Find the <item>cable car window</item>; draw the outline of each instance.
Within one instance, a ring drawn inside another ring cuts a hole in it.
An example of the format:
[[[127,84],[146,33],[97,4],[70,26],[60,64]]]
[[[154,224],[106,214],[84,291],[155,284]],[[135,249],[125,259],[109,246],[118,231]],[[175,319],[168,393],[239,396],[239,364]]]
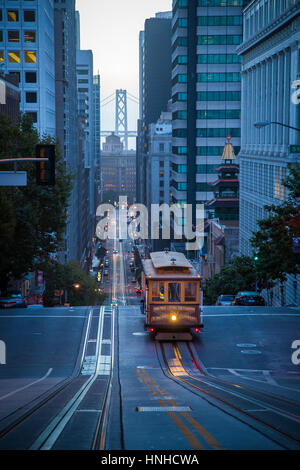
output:
[[[168,301],[171,302],[180,302],[180,283],[169,283],[168,286]]]
[[[194,282],[186,282],[185,285],[185,300],[186,302],[191,301],[196,301],[196,292],[197,284]]]
[[[164,284],[163,282],[155,281],[153,282],[152,283],[152,301],[164,301]]]

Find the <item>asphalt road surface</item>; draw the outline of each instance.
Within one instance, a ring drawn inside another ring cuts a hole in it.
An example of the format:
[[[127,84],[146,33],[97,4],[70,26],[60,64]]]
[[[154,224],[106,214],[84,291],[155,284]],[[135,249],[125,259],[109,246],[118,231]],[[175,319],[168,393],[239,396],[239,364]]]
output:
[[[103,277],[102,287],[108,295],[104,306],[0,311],[0,339],[6,343],[6,364],[0,365],[0,449],[95,449],[118,450],[219,450],[246,449],[257,450],[300,449],[300,366],[292,362],[292,343],[300,338],[300,310],[288,308],[248,307],[204,307],[204,329],[190,342],[156,342],[144,328],[144,316],[141,311],[139,298],[136,294],[135,275],[128,264],[133,261],[132,242],[128,240],[116,241],[106,241],[109,262],[108,275]]]

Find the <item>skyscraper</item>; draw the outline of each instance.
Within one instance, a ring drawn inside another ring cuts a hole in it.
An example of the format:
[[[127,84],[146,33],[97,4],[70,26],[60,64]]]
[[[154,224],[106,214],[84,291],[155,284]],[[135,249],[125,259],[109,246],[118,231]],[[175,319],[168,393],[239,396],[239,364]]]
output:
[[[56,130],[55,107],[55,61],[54,38],[54,1],[15,1],[3,0],[0,5],[0,59],[1,69],[7,74],[14,74],[18,76],[21,93],[20,111],[30,114],[39,131],[40,135],[47,134],[55,137]]]
[[[145,156],[148,151],[148,145],[147,136],[150,123],[155,123],[159,118],[162,111],[167,110],[169,100],[171,95],[171,12],[156,13],[155,18],[146,19],[144,31],[140,33],[139,43],[140,71],[140,111],[141,115],[139,116],[141,123],[138,127],[137,152],[137,202],[145,202],[146,195],[145,193],[146,167]]]
[[[172,75],[173,149],[173,167],[172,176],[173,184],[171,188],[173,202],[181,206],[188,204],[205,203],[213,198],[212,187],[208,184],[216,179],[214,169],[218,167],[227,135],[230,135],[236,156],[240,148],[241,80],[240,69],[241,71],[240,58],[236,52],[236,48],[242,41],[242,12],[243,0],[173,0],[172,38]]]
[[[269,215],[263,206],[273,204],[278,205],[286,200],[286,188],[283,183],[288,173],[289,166],[300,162],[300,153],[293,153],[293,145],[300,144],[300,132],[281,125],[271,124],[259,129],[254,126],[254,122],[276,121],[285,125],[300,128],[300,108],[298,102],[293,101],[293,94],[296,90],[295,80],[299,79],[300,69],[300,32],[299,28],[300,14],[300,0],[278,2],[276,10],[271,0],[262,3],[257,0],[251,3],[244,11],[244,40],[238,51],[243,58],[242,75],[242,101],[243,105],[242,124],[242,142],[240,154],[240,252],[244,255],[252,256],[251,238],[252,232],[258,230],[257,221]],[[273,291],[273,305],[300,304],[300,279],[290,275],[288,282],[283,286],[277,286]]]
[[[79,251],[79,217],[78,208],[79,188],[78,148],[79,146],[77,128],[77,92],[76,69],[76,54],[75,39],[76,35],[75,20],[75,0],[67,0],[63,3],[55,2],[54,24],[55,42],[55,92],[56,114],[56,137],[60,144],[62,153],[68,170],[73,176],[73,186],[69,202],[67,214],[67,222],[65,242],[65,260],[76,259],[81,259],[81,254]]]

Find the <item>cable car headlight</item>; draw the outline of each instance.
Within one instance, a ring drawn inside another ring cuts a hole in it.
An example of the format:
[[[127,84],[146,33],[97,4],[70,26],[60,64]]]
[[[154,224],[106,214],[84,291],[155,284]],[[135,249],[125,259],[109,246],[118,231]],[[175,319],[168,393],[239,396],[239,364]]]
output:
[[[171,316],[171,320],[175,322],[177,319],[177,315],[176,314],[172,314]]]

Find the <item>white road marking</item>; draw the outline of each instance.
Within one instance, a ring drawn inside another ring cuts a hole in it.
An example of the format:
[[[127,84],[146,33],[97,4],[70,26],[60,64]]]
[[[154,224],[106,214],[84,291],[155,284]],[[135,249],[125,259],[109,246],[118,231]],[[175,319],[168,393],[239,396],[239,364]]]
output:
[[[97,377],[97,372],[100,360],[101,342],[100,338],[102,337],[103,331],[104,307],[101,307],[101,315],[99,319],[97,339],[97,347],[96,352],[97,362],[96,373],[87,380],[69,402],[51,422],[45,430],[40,435],[32,445],[29,450],[35,450],[39,449],[44,450],[50,450],[53,446],[65,427],[80,404],[96,379]]]
[[[39,379],[26,385],[7,394],[0,397],[0,400],[2,400],[11,396],[32,386],[44,380],[50,375],[53,370],[53,368],[49,368],[48,372],[42,377]]]

